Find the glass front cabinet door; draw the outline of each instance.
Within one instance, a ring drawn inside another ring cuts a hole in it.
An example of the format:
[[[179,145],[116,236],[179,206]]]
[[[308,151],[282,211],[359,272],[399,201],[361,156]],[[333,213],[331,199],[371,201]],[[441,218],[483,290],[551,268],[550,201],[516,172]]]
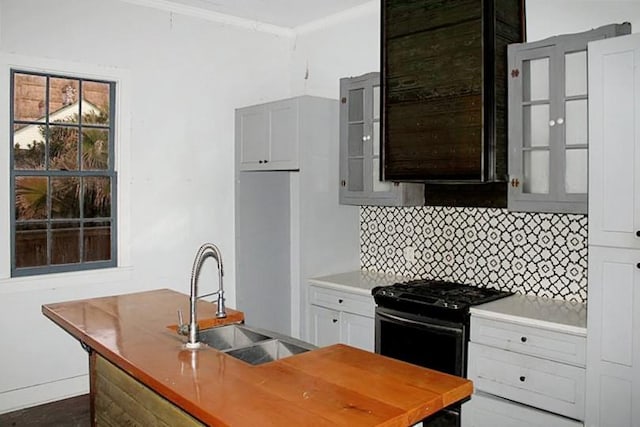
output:
[[[587,42],[630,33],[630,24],[613,24],[582,33],[557,36],[537,42],[508,45],[509,74],[508,79],[509,103],[508,109],[509,131],[509,183],[508,206],[509,210],[587,214],[588,156],[588,103]]]
[[[380,115],[381,111],[380,98],[380,74],[375,72],[356,77],[344,78],[340,80],[340,190],[339,195],[341,204],[360,205],[403,206],[424,204],[424,188],[423,184],[393,182],[380,180],[380,151],[381,142]]]

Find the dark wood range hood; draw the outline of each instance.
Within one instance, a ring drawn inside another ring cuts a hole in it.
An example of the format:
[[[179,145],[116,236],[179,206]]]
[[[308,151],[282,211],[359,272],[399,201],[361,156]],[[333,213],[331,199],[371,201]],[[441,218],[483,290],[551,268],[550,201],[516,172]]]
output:
[[[382,85],[383,115],[382,173],[385,179],[396,181],[418,181],[426,183],[425,196],[427,204],[458,206],[506,206],[507,158],[507,94],[506,45],[524,41],[524,0],[382,0]]]

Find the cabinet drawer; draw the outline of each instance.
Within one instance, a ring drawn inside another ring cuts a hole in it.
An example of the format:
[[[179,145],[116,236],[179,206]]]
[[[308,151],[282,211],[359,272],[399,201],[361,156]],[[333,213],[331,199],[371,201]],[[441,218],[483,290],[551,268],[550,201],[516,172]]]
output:
[[[475,389],[572,418],[583,420],[585,409],[585,369],[557,362],[541,359],[470,342],[469,347],[469,357],[468,376],[474,383]]]
[[[337,310],[349,312],[369,317],[374,317],[375,307],[373,297],[369,296],[359,295],[342,292],[331,289],[311,285],[309,289],[309,303]]]
[[[586,360],[586,337],[551,331],[538,328],[510,323],[502,321],[496,321],[472,316],[471,325],[471,341],[478,343],[529,355],[572,364],[584,368]]]
[[[475,393],[468,402],[462,405],[462,427],[511,427],[515,426],[524,427],[580,427],[584,425],[581,422],[543,411],[493,396],[482,393]]]

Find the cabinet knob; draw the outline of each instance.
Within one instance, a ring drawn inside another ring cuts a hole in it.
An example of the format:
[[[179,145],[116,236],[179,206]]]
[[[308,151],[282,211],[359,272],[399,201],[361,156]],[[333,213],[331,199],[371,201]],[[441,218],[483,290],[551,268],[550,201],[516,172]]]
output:
[[[522,383],[523,382],[526,380],[525,376],[520,376],[519,379]]]
[[[341,180],[340,183],[341,186],[344,187],[346,186],[346,180]]]
[[[527,337],[523,336],[521,338],[521,342],[526,343],[527,341]]]
[[[264,162],[261,160],[259,160],[259,164],[262,164]]]
[[[639,231],[635,231],[637,232],[635,233],[637,237],[640,237],[640,230],[637,230]]]
[[[558,123],[556,124],[562,125],[564,123],[564,119],[562,118],[558,118],[556,122]]]
[[[268,160],[264,160],[264,163],[268,163]]]
[[[332,322],[335,323],[338,321],[338,320],[334,318],[333,320],[332,318]]]
[[[519,185],[520,183],[518,178],[513,178],[511,181],[511,186],[515,188],[519,187]]]
[[[556,123],[555,120],[550,120],[549,122],[549,126],[551,127],[555,126]]]
[[[343,299],[338,299],[338,301],[341,305],[343,303]]]
[[[636,266],[639,270],[640,268],[640,263],[637,263]]]

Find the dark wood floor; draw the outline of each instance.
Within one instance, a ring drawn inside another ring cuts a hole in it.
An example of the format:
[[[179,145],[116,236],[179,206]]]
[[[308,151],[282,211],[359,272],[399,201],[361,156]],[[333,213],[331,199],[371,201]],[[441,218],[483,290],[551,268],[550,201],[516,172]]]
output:
[[[4,427],[37,426],[66,427],[86,427],[90,426],[90,412],[89,395],[82,395],[75,397],[8,413],[0,414],[0,426]]]

